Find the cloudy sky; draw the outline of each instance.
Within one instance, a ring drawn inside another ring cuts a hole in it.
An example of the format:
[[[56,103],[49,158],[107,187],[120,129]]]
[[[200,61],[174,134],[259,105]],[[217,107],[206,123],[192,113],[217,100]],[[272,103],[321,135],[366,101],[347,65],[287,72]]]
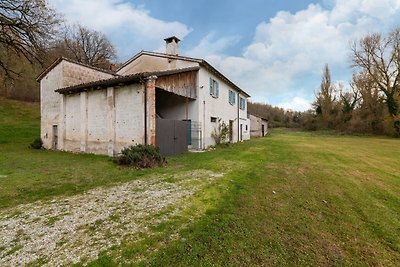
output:
[[[104,32],[116,47],[119,61],[123,62],[141,50],[164,52],[164,38],[175,35],[182,40],[180,48],[182,55],[204,58],[250,94],[252,101],[270,104],[294,110],[305,110],[309,108],[320,83],[324,64],[329,64],[333,80],[342,81],[347,84],[351,76],[350,59],[350,43],[371,32],[379,32],[386,33],[400,25],[400,0],[324,0],[318,1],[296,0],[200,0],[194,1],[182,0],[49,0],[49,3],[71,23],[78,22],[90,28]]]

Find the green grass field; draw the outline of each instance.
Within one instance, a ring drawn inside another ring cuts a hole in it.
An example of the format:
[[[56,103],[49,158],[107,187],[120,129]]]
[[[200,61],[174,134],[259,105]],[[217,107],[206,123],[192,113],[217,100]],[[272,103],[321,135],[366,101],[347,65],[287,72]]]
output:
[[[65,195],[76,195],[93,188],[109,186],[156,175],[174,175],[192,170],[203,169],[225,174],[217,185],[207,187],[200,193],[190,198],[190,208],[182,215],[154,227],[153,234],[136,242],[127,242],[102,253],[90,266],[112,266],[123,262],[128,265],[161,266],[258,266],[262,265],[297,266],[398,266],[400,259],[400,140],[382,137],[367,137],[345,136],[275,130],[267,137],[258,139],[203,153],[186,154],[168,158],[168,166],[149,170],[135,170],[117,167],[108,157],[29,149],[28,144],[39,135],[39,105],[0,99],[0,210],[12,209],[18,205]],[[202,214],[193,221],[189,215],[197,213]],[[170,238],[178,234],[179,238]]]

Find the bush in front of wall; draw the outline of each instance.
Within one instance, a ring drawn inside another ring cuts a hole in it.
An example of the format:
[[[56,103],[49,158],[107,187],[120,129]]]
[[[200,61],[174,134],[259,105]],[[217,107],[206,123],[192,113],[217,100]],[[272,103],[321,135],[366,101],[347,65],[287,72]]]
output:
[[[29,148],[36,149],[41,149],[43,145],[43,143],[40,137],[37,137],[29,146]]]
[[[217,124],[218,122],[217,127],[214,127],[214,130],[211,135],[214,140],[216,145],[227,142],[229,135],[229,128],[227,124],[219,118]]]
[[[127,166],[131,166],[139,168],[151,168],[157,166],[162,166],[165,162],[165,158],[161,156],[158,148],[154,146],[150,145],[146,145],[138,144],[139,145],[134,145],[124,148],[119,156],[117,156],[115,160],[117,164]]]

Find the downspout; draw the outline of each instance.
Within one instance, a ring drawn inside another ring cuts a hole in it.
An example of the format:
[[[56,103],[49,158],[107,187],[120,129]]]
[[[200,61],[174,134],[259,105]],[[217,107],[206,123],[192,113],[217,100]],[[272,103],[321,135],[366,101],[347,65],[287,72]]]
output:
[[[185,106],[186,110],[186,120],[188,120],[188,98],[186,95],[186,104],[185,102],[186,108]]]
[[[206,103],[204,99],[203,102],[203,149],[207,148],[205,146],[205,133],[206,121],[206,117],[205,113]]]
[[[237,115],[238,125],[237,130],[238,128],[238,132],[237,139],[239,143],[240,141],[240,114],[239,116],[240,112],[239,114],[240,110],[239,111],[240,107],[240,102],[239,91],[237,94],[238,98],[237,96],[237,104],[238,102],[237,109]]]

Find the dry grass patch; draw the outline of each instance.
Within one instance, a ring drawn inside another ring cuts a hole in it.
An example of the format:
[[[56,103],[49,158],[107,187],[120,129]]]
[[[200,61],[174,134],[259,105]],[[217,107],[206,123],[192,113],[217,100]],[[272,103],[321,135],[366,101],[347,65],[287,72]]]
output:
[[[48,266],[67,265],[83,261],[87,262],[96,259],[100,252],[127,241],[131,242],[142,239],[152,234],[151,227],[165,222],[183,212],[189,205],[191,196],[223,175],[204,170],[195,170],[174,175],[152,177],[125,183],[116,186],[91,190],[84,193],[66,198],[60,197],[48,202],[39,201],[31,204],[24,204],[0,212],[0,242],[5,245],[0,252],[0,261],[1,265],[19,266],[44,260]]]

